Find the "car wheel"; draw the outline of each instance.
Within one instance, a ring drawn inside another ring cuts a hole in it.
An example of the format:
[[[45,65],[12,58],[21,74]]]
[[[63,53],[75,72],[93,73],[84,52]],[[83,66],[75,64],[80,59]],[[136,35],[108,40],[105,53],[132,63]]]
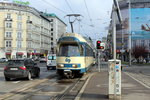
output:
[[[49,70],[49,67],[47,67],[47,70]]]
[[[40,70],[38,70],[36,76],[37,77],[41,76],[40,75]]]
[[[51,68],[54,70],[56,70],[56,67]]]
[[[29,72],[28,75],[27,79],[30,80],[32,80],[31,76],[31,72]]]
[[[10,81],[10,78],[6,77],[5,78],[6,81]]]

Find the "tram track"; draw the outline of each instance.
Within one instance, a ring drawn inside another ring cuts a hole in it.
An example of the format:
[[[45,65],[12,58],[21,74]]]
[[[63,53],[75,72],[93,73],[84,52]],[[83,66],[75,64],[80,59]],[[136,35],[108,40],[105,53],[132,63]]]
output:
[[[0,95],[0,100],[48,100],[75,100],[76,98],[79,94],[84,85],[92,74],[90,74],[94,72],[89,72],[81,78],[68,79],[62,78],[64,79],[59,79],[56,74],[50,76],[44,79],[40,80],[39,81],[24,88],[18,89],[2,95],[1,97]]]
[[[22,87],[20,88],[12,91],[8,93],[4,94],[0,96],[0,100],[6,100],[11,97],[21,93],[28,90],[29,89],[36,86],[49,80],[50,79],[51,79],[57,76],[56,74],[53,74],[44,79],[40,80],[39,80],[35,83],[33,85],[33,83],[26,85],[28,86]]]
[[[65,92],[62,94],[60,94],[54,97],[52,100],[75,100],[76,96],[77,97],[81,90],[84,85],[88,79],[90,75],[86,75],[88,76],[82,78],[78,78],[71,86],[67,88]]]

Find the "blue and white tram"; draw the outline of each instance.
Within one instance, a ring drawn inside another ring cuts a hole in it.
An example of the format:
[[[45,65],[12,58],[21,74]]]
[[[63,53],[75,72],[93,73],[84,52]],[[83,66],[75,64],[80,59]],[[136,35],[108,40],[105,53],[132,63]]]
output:
[[[92,46],[92,41],[91,43],[84,38],[80,35],[75,33],[65,33],[59,40],[57,46],[57,74],[59,74],[59,76],[67,76],[68,78],[72,78],[76,75],[82,74],[87,72],[88,70],[94,62],[95,61],[93,49],[94,49],[94,46]]]

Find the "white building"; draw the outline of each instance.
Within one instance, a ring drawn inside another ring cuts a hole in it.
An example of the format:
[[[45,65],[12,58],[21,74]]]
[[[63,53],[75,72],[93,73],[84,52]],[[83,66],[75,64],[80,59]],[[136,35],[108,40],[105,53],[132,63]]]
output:
[[[18,58],[37,56],[45,56],[52,50],[50,49],[56,47],[56,42],[57,37],[58,37],[65,32],[66,32],[66,25],[61,25],[60,22],[57,17],[53,17],[49,19],[44,16],[37,10],[31,7],[25,5],[15,4],[17,3],[0,2],[0,48],[0,58],[2,57],[13,58],[20,57]],[[54,21],[51,23],[52,19]],[[57,34],[60,33],[60,35]]]
[[[51,38],[52,36],[51,41],[51,52],[49,53],[56,53],[57,41],[65,32],[66,34],[66,29],[67,25],[57,16],[54,14],[43,13],[43,15],[45,15],[50,21],[51,19]]]

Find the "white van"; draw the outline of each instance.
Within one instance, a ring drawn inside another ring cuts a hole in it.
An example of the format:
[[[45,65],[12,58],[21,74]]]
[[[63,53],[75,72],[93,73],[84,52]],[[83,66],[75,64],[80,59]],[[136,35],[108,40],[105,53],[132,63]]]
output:
[[[56,67],[56,54],[51,54],[47,56],[47,63],[46,67],[47,65],[47,70],[52,69],[54,69],[55,71]]]

